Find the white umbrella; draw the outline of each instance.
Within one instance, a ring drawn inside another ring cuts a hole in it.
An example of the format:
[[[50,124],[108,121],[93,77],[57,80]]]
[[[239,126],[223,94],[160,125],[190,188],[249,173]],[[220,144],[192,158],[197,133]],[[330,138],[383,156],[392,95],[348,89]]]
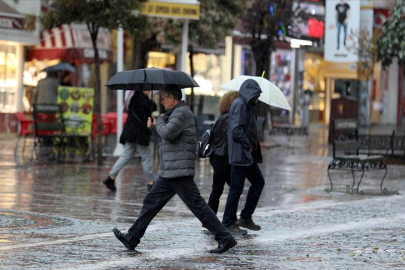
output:
[[[259,100],[269,105],[291,111],[291,108],[285,96],[281,90],[275,85],[268,80],[262,77],[242,75],[220,86],[222,90],[229,91],[234,90],[239,91],[241,85],[248,79],[252,79],[256,81],[259,85],[262,91],[261,96],[260,94]]]

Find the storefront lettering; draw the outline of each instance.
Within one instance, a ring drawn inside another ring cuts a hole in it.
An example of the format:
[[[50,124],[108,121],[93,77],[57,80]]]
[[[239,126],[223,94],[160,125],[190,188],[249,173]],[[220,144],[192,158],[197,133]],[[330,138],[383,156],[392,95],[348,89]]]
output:
[[[7,28],[12,29],[13,27],[13,25],[11,19],[4,18],[0,18],[0,27],[3,28]]]
[[[16,18],[6,17],[0,16],[0,28],[13,29],[23,29],[24,27],[24,19],[20,18]]]
[[[177,7],[173,7],[171,10],[172,14],[181,14],[181,8]]]
[[[170,11],[169,7],[165,6],[157,6],[159,5],[155,6],[155,12],[158,13],[169,14],[170,12]]]
[[[196,9],[188,8],[183,8],[183,14],[186,15],[197,15],[197,11]]]
[[[83,54],[85,58],[94,58],[94,49],[87,48],[89,49],[84,49]],[[107,52],[104,50],[98,50],[100,59],[107,59]]]

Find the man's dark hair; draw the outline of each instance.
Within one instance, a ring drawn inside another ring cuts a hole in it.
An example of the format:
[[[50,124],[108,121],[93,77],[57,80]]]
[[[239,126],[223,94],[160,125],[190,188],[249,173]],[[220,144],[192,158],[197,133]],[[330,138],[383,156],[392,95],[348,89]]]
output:
[[[172,85],[166,85],[160,90],[162,94],[163,92],[165,96],[168,97],[171,95],[173,95],[174,99],[179,100],[179,102],[182,98],[182,94],[181,90],[178,86]]]

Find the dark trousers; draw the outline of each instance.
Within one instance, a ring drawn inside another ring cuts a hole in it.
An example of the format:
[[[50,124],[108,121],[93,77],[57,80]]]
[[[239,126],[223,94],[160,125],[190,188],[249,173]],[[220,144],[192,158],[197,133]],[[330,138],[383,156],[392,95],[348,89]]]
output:
[[[223,193],[225,184],[226,183],[230,186],[230,181],[231,167],[228,162],[228,157],[219,156],[214,153],[210,158],[210,162],[213,169],[213,175],[212,190],[208,202],[208,204],[214,212],[217,215],[220,199]]]
[[[144,199],[142,209],[137,219],[128,231],[129,237],[132,244],[138,245],[146,230],[149,224],[152,220],[173,196],[177,194],[190,210],[211,233],[215,236],[215,240],[219,243],[225,242],[231,239],[232,236],[226,229],[202,197],[197,186],[194,181],[193,177],[182,177],[169,179],[159,177],[152,188]]]
[[[227,227],[231,225],[237,221],[237,211],[240,197],[243,191],[245,179],[246,177],[251,184],[248,192],[244,208],[241,212],[240,216],[244,219],[250,219],[252,216],[258,203],[261,194],[265,183],[261,171],[256,162],[255,161],[252,165],[248,166],[237,166],[231,165],[231,183],[226,204],[222,223]]]

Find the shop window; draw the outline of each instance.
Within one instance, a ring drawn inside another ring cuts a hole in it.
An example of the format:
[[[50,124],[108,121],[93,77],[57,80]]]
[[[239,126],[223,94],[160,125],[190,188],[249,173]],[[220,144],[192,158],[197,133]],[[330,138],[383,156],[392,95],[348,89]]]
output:
[[[17,67],[18,62],[16,53],[17,49],[15,45],[1,44],[0,42],[0,111],[7,112],[11,112],[16,110],[16,99],[15,101],[17,90],[17,77],[16,73]]]

